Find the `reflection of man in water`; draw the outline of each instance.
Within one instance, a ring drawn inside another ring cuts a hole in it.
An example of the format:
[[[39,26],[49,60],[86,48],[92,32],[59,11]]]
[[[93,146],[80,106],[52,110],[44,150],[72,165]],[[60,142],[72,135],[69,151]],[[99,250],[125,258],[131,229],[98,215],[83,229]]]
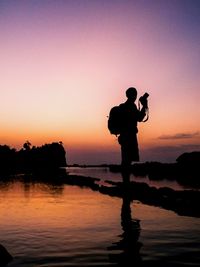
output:
[[[137,137],[137,133],[138,131],[137,126],[137,122],[141,122],[144,118],[146,116],[147,108],[147,99],[145,99],[142,103],[142,109],[140,110],[136,107],[135,101],[137,97],[137,90],[133,87],[129,87],[126,92],[127,100],[126,102],[120,105],[121,109],[122,118],[121,121],[121,129],[120,134],[118,138],[118,141],[121,146],[121,154],[122,160],[121,164],[123,169],[126,169],[130,167],[132,161],[139,161],[139,153]]]
[[[123,244],[124,254],[124,260],[126,263],[125,267],[126,266],[133,266],[133,263],[137,264],[138,267],[140,262],[141,264],[141,259],[139,251],[141,247],[142,244],[138,241],[140,233],[140,221],[136,219],[132,219],[131,212],[131,205],[130,207],[131,201],[128,193],[128,196],[126,191],[125,193],[124,191],[123,201],[121,211],[121,224],[123,231],[122,237],[123,237],[122,241],[120,242]]]
[[[131,212],[131,199],[129,195],[129,192],[125,191],[124,191],[122,200],[121,215],[121,224],[123,232],[121,236],[120,234],[121,239],[111,247],[109,247],[109,250],[118,250],[122,252],[118,254],[111,254],[110,257],[111,261],[117,263],[117,266],[129,267],[130,266],[142,266],[142,260],[140,254],[140,249],[142,245],[143,244],[138,241],[140,234],[140,221],[136,219],[132,219]]]

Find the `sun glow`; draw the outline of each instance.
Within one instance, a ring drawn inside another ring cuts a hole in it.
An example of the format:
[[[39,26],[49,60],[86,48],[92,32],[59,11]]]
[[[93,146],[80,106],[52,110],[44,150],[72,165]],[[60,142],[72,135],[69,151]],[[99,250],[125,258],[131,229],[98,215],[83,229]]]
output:
[[[170,5],[157,3],[153,1],[149,4],[126,2],[122,4],[111,0],[102,7],[95,1],[91,3],[52,3],[41,3],[33,8],[32,0],[25,4],[17,1],[12,5],[6,4],[2,9],[2,18],[3,23],[0,28],[1,38],[0,93],[1,103],[0,108],[1,142],[18,147],[27,139],[37,145],[53,141],[63,141],[67,148],[88,148],[97,151],[102,148],[115,151],[119,149],[116,138],[110,135],[107,128],[107,117],[111,107],[125,101],[125,90],[130,86],[136,86],[139,96],[148,90],[149,96],[150,119],[147,123],[139,125],[139,137],[141,148],[148,148],[159,145],[186,145],[199,148],[200,141],[199,130],[198,124],[200,115],[199,102],[200,95],[199,86],[200,81],[197,69],[199,69],[199,43],[197,23],[198,18],[191,5],[190,10],[193,15],[193,25],[183,17],[188,7],[177,14],[180,2],[174,3],[173,12]],[[176,136],[176,138],[159,138],[164,135]],[[177,138],[176,133],[181,133],[181,138]],[[184,133],[190,134],[184,139]]]

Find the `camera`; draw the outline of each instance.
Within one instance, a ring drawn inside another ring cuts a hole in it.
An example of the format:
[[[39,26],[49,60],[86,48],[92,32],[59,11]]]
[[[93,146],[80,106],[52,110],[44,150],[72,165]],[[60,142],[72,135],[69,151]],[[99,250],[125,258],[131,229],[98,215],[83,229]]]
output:
[[[144,95],[139,98],[139,100],[143,106],[146,105],[147,107],[147,99],[149,95],[146,91],[146,93]]]

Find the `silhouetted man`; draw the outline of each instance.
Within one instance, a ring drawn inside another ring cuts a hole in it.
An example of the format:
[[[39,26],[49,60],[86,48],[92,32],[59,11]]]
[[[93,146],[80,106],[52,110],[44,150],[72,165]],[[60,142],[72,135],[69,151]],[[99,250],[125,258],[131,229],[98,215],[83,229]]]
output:
[[[139,153],[137,137],[138,130],[137,125],[137,123],[143,121],[147,113],[148,108],[147,101],[147,97],[142,97],[142,101],[140,101],[142,105],[142,106],[141,110],[138,109],[135,103],[137,96],[137,90],[133,87],[131,87],[126,90],[126,94],[127,100],[126,102],[120,105],[121,109],[121,125],[120,134],[118,138],[118,141],[121,146],[121,156],[122,160],[121,162],[122,170],[128,170],[133,160],[134,161],[139,161]]]

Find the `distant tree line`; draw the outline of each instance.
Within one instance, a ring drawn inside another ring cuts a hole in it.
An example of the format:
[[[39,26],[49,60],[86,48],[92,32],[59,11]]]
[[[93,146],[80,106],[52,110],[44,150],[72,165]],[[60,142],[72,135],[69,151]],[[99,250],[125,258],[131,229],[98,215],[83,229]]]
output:
[[[20,150],[16,150],[15,148],[11,148],[7,145],[0,145],[0,169],[10,171],[25,169],[40,168],[55,168],[64,167],[67,165],[66,160],[66,152],[63,146],[62,142],[54,142],[50,144],[46,144],[41,146],[32,146],[30,142],[26,141],[23,146]]]

